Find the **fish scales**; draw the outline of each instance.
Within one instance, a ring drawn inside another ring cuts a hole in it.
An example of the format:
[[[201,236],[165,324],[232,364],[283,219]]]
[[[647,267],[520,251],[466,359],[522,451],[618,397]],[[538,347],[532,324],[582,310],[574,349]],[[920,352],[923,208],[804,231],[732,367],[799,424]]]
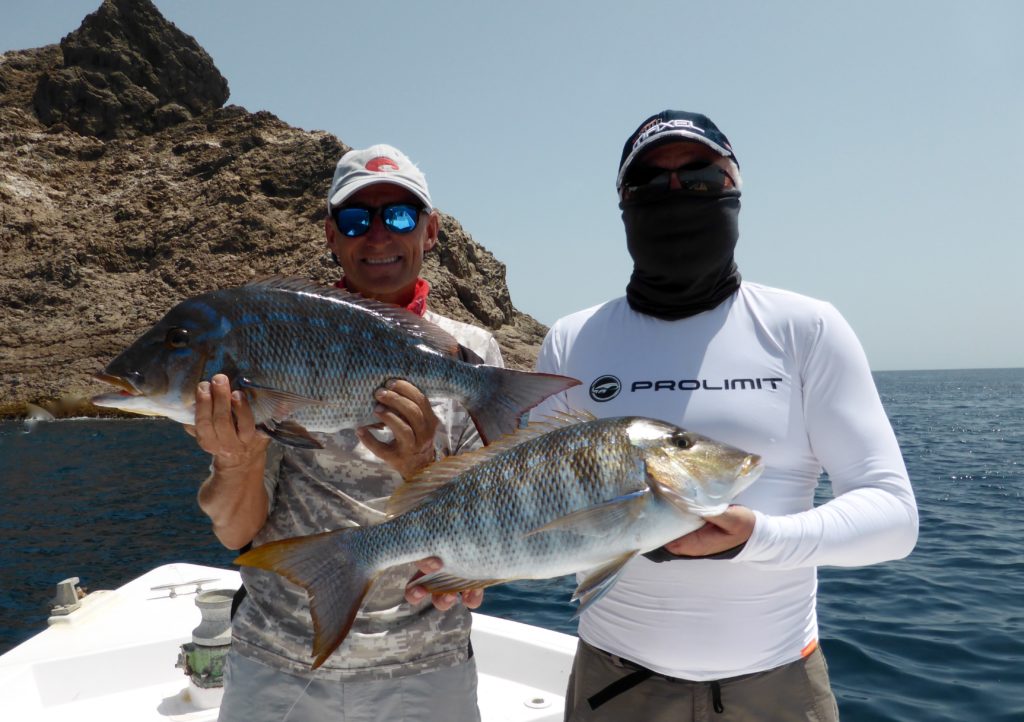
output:
[[[315,634],[313,653],[316,667],[342,642],[373,578],[387,568],[433,555],[442,558],[444,569],[417,581],[432,591],[460,591],[516,579],[547,578],[589,569],[576,592],[582,606],[592,603],[610,588],[622,567],[637,554],[652,550],[704,524],[700,516],[720,513],[760,472],[760,460],[756,456],[660,421],[635,417],[598,420],[578,414],[534,425],[485,449],[437,463],[398,490],[388,506],[396,514],[381,524],[274,542],[245,553],[236,562],[277,572],[309,591]]]
[[[416,526],[425,537],[434,535],[449,542],[437,551],[439,557],[456,560],[449,571],[470,577],[486,574],[489,560],[478,558],[482,550],[497,551],[485,538],[497,533],[507,574],[521,579],[534,575],[547,576],[545,566],[563,555],[561,544],[570,543],[604,545],[597,536],[579,540],[577,532],[526,535],[527,531],[538,528],[570,513],[646,487],[643,477],[638,474],[639,453],[620,432],[621,423],[608,423],[605,428],[586,429],[576,426],[565,429],[563,433],[538,438],[535,443],[516,447],[492,466],[482,465],[459,478],[457,482],[441,489],[433,503],[403,515],[405,522]],[[558,464],[530,463],[539,459],[558,459]],[[447,508],[457,509],[458,515],[444,514]]]
[[[543,578],[546,564],[562,555],[563,538],[571,533],[525,535],[528,531],[577,510],[592,506],[607,498],[644,486],[642,479],[626,479],[621,471],[632,466],[632,447],[623,444],[603,445],[604,439],[572,431],[557,439],[542,439],[535,447],[515,448],[495,465],[472,471],[438,492],[433,504],[409,512],[401,517],[403,524],[411,526],[420,536],[418,548],[429,538],[442,539],[434,553],[446,559],[458,559],[451,567],[456,573],[470,577],[485,574],[499,549],[509,577],[525,578],[538,573]],[[531,465],[531,460],[561,458],[562,464]],[[488,544],[486,538],[497,535],[499,546]],[[395,563],[407,561],[394,552]]]

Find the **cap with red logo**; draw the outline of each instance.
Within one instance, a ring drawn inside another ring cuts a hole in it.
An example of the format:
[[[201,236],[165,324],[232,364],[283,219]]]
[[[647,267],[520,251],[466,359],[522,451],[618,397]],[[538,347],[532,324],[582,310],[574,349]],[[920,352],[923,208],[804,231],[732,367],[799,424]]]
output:
[[[390,145],[380,144],[364,149],[354,149],[347,152],[338,161],[328,193],[328,208],[332,209],[338,206],[346,199],[361,189],[374,184],[389,183],[406,188],[425,204],[426,209],[433,208],[425,177],[416,165],[400,151]]]

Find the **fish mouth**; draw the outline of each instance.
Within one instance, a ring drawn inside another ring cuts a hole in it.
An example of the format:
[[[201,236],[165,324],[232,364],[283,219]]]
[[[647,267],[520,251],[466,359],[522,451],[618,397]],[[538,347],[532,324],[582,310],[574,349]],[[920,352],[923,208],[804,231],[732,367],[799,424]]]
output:
[[[144,394],[139,390],[126,379],[122,377],[101,372],[93,375],[94,379],[113,386],[121,390],[123,395],[130,396],[141,396]]]
[[[754,480],[763,472],[762,458],[758,455],[751,454],[746,457],[741,464],[739,469],[738,476],[743,477],[752,476]]]
[[[764,470],[764,466],[759,455],[750,454],[740,464],[736,474],[736,482],[732,494],[733,498],[743,491],[744,491],[759,478]]]

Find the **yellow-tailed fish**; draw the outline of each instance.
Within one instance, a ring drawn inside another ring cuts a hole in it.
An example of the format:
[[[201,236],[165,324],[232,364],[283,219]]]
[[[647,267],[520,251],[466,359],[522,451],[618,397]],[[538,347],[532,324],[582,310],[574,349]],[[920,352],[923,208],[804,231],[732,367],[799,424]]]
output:
[[[444,569],[415,581],[433,592],[458,592],[513,580],[549,578],[589,569],[572,598],[581,602],[577,614],[608,590],[627,561],[704,525],[703,516],[718,514],[761,473],[760,457],[661,421],[635,417],[600,419],[578,413],[535,423],[485,448],[438,462],[401,487],[389,500],[389,519],[383,523],[272,542],[245,553],[235,562],[276,572],[307,590],[314,627],[313,668],[319,667],[345,639],[363,599],[379,573],[392,566],[432,556],[443,559]]]

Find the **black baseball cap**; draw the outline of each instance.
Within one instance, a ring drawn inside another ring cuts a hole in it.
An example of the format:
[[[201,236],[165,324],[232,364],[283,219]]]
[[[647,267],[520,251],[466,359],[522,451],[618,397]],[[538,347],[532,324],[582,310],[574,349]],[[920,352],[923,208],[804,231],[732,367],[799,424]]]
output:
[[[626,171],[631,164],[642,152],[668,142],[683,140],[697,141],[711,148],[721,155],[732,159],[739,166],[738,161],[727,138],[709,118],[702,114],[677,110],[664,110],[644,120],[630,136],[623,147],[616,184],[617,189],[621,189]]]

